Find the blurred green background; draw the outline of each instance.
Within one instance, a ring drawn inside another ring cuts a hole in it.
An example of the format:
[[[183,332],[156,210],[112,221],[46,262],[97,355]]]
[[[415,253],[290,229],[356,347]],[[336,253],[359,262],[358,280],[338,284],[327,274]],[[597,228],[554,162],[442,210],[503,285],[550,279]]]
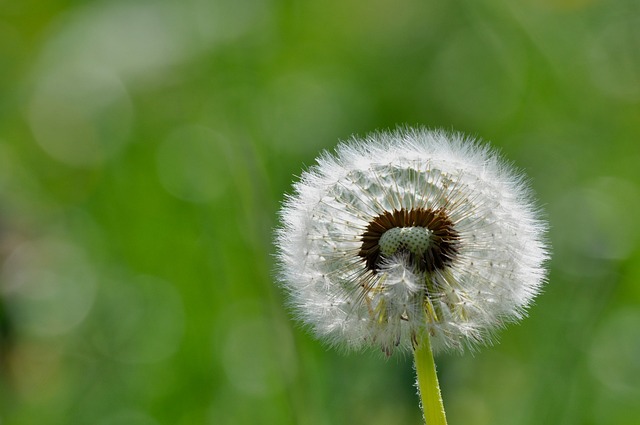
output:
[[[553,257],[549,282],[525,321],[502,332],[499,344],[472,354],[437,357],[449,424],[636,424],[640,413],[640,187],[640,3],[636,0],[426,1],[422,0],[324,1],[264,0],[25,0],[0,4],[0,424],[138,424],[420,424],[411,359],[403,355],[386,360],[377,352],[343,354],[330,351],[291,320],[273,278],[272,235],[280,202],[292,181],[320,152],[353,135],[404,124],[455,129],[489,140],[528,174],[549,220]]]

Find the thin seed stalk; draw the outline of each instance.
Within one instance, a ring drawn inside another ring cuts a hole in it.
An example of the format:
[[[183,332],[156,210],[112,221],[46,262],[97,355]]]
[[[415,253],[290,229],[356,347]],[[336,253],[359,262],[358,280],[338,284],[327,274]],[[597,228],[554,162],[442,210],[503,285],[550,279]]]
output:
[[[414,349],[414,357],[417,376],[417,385],[421,399],[421,404],[426,425],[447,425],[446,417],[435,365],[430,339],[428,332],[424,332],[417,338],[417,343]]]

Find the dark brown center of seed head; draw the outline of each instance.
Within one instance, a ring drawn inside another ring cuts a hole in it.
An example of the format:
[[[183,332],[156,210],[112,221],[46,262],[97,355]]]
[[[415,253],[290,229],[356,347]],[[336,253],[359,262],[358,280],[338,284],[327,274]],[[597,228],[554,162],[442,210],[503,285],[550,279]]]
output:
[[[362,245],[358,254],[366,262],[366,267],[374,273],[378,271],[382,257],[379,242],[381,237],[387,230],[398,227],[425,227],[431,232],[429,247],[423,252],[415,253],[401,247],[408,256],[410,262],[421,272],[432,272],[451,264],[458,250],[459,236],[454,228],[453,223],[443,209],[437,210],[422,208],[408,210],[403,208],[399,210],[387,211],[377,216],[370,221],[361,239]]]

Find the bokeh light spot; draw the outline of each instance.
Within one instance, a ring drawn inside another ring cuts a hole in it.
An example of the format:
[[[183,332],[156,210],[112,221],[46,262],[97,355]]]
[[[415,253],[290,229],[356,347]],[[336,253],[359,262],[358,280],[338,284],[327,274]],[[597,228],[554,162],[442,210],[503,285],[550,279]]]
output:
[[[135,364],[159,362],[169,357],[178,349],[184,332],[184,309],[180,295],[174,286],[162,280],[147,276],[142,276],[132,279],[122,278],[118,280],[111,280],[102,285],[99,298],[95,308],[96,312],[94,318],[98,324],[92,335],[92,341],[104,354],[122,362]]]
[[[261,28],[263,24],[269,21],[271,10],[268,6],[268,1],[262,0],[250,0],[239,2],[232,0],[219,0],[215,1],[205,0],[191,0],[196,28],[205,40],[218,42],[231,40]]]
[[[371,109],[367,94],[359,90],[356,85],[338,78],[302,72],[289,72],[276,78],[261,101],[262,124],[266,134],[271,138],[270,145],[280,151],[299,153],[314,152],[321,148],[326,147],[328,142],[350,133],[356,124],[369,116]]]
[[[607,387],[607,391],[613,391],[622,396],[633,396],[637,400],[640,395],[640,343],[640,309],[627,309],[615,312],[601,325],[594,337],[589,359],[590,370],[594,377]]]
[[[222,361],[230,383],[239,391],[248,395],[263,397],[282,390],[293,378],[297,371],[291,336],[285,326],[265,317],[254,316],[248,318],[236,317],[230,321],[225,345],[222,351]]]
[[[516,44],[515,38],[508,41],[488,31],[478,33],[470,30],[464,30],[443,41],[442,49],[435,58],[433,68],[429,75],[429,92],[433,92],[436,99],[454,115],[468,118],[479,124],[500,121],[512,114],[523,98],[525,66],[521,47]]]
[[[636,101],[640,99],[640,20],[636,13],[616,18],[611,18],[601,27],[595,27],[588,47],[591,76],[594,83],[602,92],[609,96],[629,101]]]
[[[15,321],[17,327],[33,335],[48,337],[65,334],[79,325],[86,317],[94,301],[96,290],[96,279],[95,272],[82,249],[68,241],[52,239],[46,239],[33,242],[26,242],[14,249],[3,265],[2,276],[4,284],[1,288],[3,297],[7,300],[7,307]]]
[[[553,232],[559,247],[580,253],[590,258],[598,258],[612,260],[619,260],[627,258],[635,248],[640,230],[632,211],[629,207],[638,203],[638,188],[631,182],[620,178],[608,177],[602,177],[588,185],[563,194],[553,206],[553,210],[562,221],[557,221]],[[567,214],[572,211],[580,211],[580,214]],[[570,264],[562,264],[563,267],[570,267]]]
[[[89,167],[99,165],[119,152],[128,140],[133,117],[133,108],[127,90],[115,75],[97,68],[68,68],[55,72],[50,72],[42,75],[38,81],[30,102],[28,112],[29,123],[36,140],[43,149],[55,159],[72,166]]]
[[[38,66],[42,73],[71,65],[91,66],[111,72],[128,82],[133,81],[143,84],[162,80],[173,65],[189,58],[197,51],[193,38],[193,24],[187,17],[186,10],[181,3],[162,1],[133,0],[129,1],[94,2],[75,9],[70,13],[63,15],[50,26],[50,35],[43,49]]]
[[[180,199],[197,203],[210,201],[222,195],[227,188],[233,168],[228,150],[228,143],[218,134],[208,128],[196,126],[188,126],[177,129],[166,138],[157,150],[157,167],[159,180],[167,192]]]

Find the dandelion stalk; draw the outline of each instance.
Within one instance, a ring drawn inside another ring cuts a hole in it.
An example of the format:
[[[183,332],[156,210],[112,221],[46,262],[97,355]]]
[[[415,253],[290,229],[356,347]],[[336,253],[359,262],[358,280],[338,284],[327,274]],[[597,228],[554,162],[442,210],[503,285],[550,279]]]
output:
[[[420,396],[423,413],[426,425],[447,425],[444,407],[436,371],[436,368],[430,342],[430,338],[428,332],[424,332],[418,340],[418,343],[414,350],[415,366],[417,377],[417,384]]]

